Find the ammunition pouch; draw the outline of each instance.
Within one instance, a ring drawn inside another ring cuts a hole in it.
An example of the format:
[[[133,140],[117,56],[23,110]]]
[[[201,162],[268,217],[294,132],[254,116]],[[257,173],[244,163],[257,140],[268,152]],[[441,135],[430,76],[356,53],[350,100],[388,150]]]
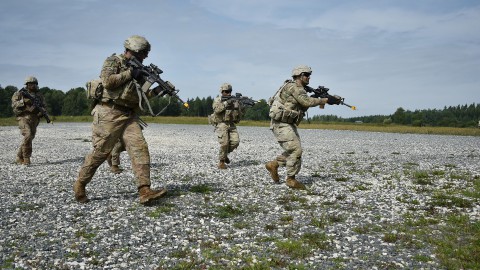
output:
[[[278,121],[283,123],[294,124],[298,125],[302,121],[304,116],[304,112],[302,111],[293,110],[285,108],[285,106],[278,101],[274,100],[270,109],[269,113],[269,117],[275,121]]]
[[[100,79],[94,79],[86,83],[87,94],[87,98],[89,99],[100,100],[102,97],[103,93],[103,89],[102,80]]]
[[[238,123],[240,120],[240,114],[239,110],[235,109],[233,110],[227,109],[225,112],[224,118],[223,121],[225,122],[229,122]]]

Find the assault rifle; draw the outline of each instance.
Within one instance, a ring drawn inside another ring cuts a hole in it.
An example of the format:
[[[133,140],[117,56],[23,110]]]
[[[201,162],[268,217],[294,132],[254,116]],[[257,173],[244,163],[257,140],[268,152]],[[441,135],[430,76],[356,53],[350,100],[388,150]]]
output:
[[[46,110],[43,106],[39,97],[34,97],[29,93],[27,89],[23,88],[22,89],[18,91],[26,98],[30,99],[32,102],[34,107],[37,109],[41,112],[43,117],[45,118],[47,123],[51,123],[51,119],[50,119],[48,114]]]
[[[181,99],[177,94],[179,91],[173,84],[160,78],[160,76],[163,72],[157,65],[151,64],[148,66],[144,66],[139,60],[132,56],[127,62],[127,66],[128,65],[136,69],[140,69],[146,78],[147,84],[147,89],[141,89],[145,91],[156,82],[160,87],[161,91],[156,94],[159,96],[163,96],[167,94],[176,98],[182,103],[185,108],[189,109],[189,104]]]
[[[352,106],[345,103],[344,102],[344,98],[333,96],[328,93],[329,90],[330,89],[323,86],[319,86],[319,87],[315,89],[310,87],[307,87],[307,92],[314,93],[310,96],[316,98],[328,98],[335,101],[335,102],[331,104],[329,103],[330,105],[337,104],[337,105],[340,104],[344,105],[352,109],[352,110],[356,110],[356,106]]]
[[[253,107],[257,101],[256,101],[251,98],[244,96],[243,97],[241,93],[236,93],[234,97],[233,95],[227,96],[221,96],[221,101],[226,101],[231,100],[238,101],[247,107]]]

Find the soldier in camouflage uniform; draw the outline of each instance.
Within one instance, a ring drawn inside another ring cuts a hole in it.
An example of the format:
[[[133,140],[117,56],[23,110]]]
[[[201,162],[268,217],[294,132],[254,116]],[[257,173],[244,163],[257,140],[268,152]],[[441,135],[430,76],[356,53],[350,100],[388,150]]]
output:
[[[274,182],[279,183],[278,167],[286,167],[287,172],[286,185],[291,188],[305,189],[304,185],[295,179],[301,168],[302,159],[302,150],[301,143],[297,128],[309,107],[319,106],[323,109],[325,104],[337,104],[338,100],[330,100],[326,98],[315,98],[308,96],[306,90],[312,71],[310,67],[301,65],[293,69],[292,74],[293,80],[287,80],[277,92],[269,101],[270,107],[269,115],[271,119],[271,123],[270,128],[279,144],[283,148],[284,152],[272,161],[267,162],[265,166]]]
[[[110,169],[112,173],[119,174],[123,172],[123,169],[120,168],[120,156],[121,152],[126,151],[125,147],[122,141],[119,138],[119,140],[115,145],[111,152],[107,157],[107,162],[110,167]]]
[[[74,184],[75,197],[78,202],[85,203],[89,201],[86,194],[85,187],[90,182],[99,166],[105,161],[117,142],[121,138],[130,157],[139,193],[141,205],[158,199],[166,193],[166,189],[154,190],[150,189],[150,157],[147,143],[143,135],[138,116],[140,109],[139,103],[141,87],[146,81],[141,70],[127,66],[127,60],[134,56],[141,62],[147,57],[150,50],[150,43],[143,37],[135,35],[128,38],[124,43],[125,50],[124,54],[111,56],[106,59],[103,65],[100,77],[104,88],[101,100],[92,111],[93,118],[92,131],[93,151],[86,156],[84,163],[80,169],[78,177]],[[158,87],[146,91],[146,95],[149,99],[157,94],[162,90]]]
[[[12,97],[12,107],[18,122],[19,128],[24,138],[17,152],[16,161],[17,164],[29,165],[32,152],[32,142],[35,137],[40,120],[43,115],[41,111],[33,105],[35,101],[24,96],[21,92],[27,90],[30,95],[35,99],[38,99],[37,103],[41,105],[42,108],[46,108],[44,99],[42,95],[38,90],[38,80],[32,76],[28,76],[25,80],[25,87],[15,93]]]
[[[220,95],[215,98],[213,102],[213,110],[212,121],[215,127],[215,131],[220,145],[218,169],[227,169],[226,164],[231,163],[227,155],[239,146],[240,141],[238,132],[235,124],[239,123],[241,118],[244,114],[245,110],[241,102],[231,99],[224,101],[221,100],[223,96],[231,96],[232,90],[232,85],[225,83],[220,86]]]

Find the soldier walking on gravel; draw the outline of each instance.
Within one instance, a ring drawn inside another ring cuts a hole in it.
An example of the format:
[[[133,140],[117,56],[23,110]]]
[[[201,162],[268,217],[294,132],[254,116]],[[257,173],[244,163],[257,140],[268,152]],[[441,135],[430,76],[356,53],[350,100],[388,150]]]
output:
[[[245,111],[244,107],[241,102],[235,99],[229,99],[222,102],[222,96],[227,97],[231,96],[232,90],[232,86],[228,83],[223,83],[220,88],[220,95],[215,98],[213,102],[213,113],[210,117],[210,121],[215,127],[215,131],[220,145],[218,169],[225,169],[228,167],[225,165],[231,163],[227,155],[239,146],[240,141],[238,132],[235,124],[239,123]]]
[[[110,169],[112,173],[119,174],[123,172],[123,169],[120,168],[120,156],[121,152],[126,151],[125,147],[122,141],[120,139],[115,145],[112,150],[110,154],[107,157],[107,162],[110,167]]]
[[[279,183],[278,167],[286,167],[287,172],[286,185],[291,188],[303,189],[306,187],[295,178],[301,169],[302,157],[302,148],[300,139],[297,128],[309,107],[319,106],[323,109],[325,104],[338,104],[339,100],[324,98],[315,98],[308,96],[306,90],[312,71],[310,67],[302,65],[293,69],[292,76],[293,80],[287,80],[269,101],[270,108],[269,115],[271,119],[271,123],[270,128],[279,144],[283,148],[284,152],[272,161],[267,162],[265,166],[274,182]]]
[[[25,80],[25,87],[15,93],[12,97],[12,107],[16,117],[23,139],[21,144],[17,152],[16,161],[17,164],[30,165],[31,161],[32,147],[32,142],[35,137],[38,125],[44,114],[41,110],[46,108],[43,95],[38,90],[38,80],[32,76],[28,76]]]
[[[166,189],[154,190],[150,189],[150,157],[147,143],[143,135],[138,116],[140,109],[139,101],[142,96],[141,89],[146,80],[141,70],[127,66],[127,61],[133,57],[141,61],[148,57],[150,49],[150,43],[143,37],[135,35],[128,38],[124,43],[125,50],[123,54],[110,56],[104,62],[100,76],[103,86],[101,101],[92,109],[93,120],[92,131],[93,151],[86,156],[84,163],[80,169],[78,177],[73,186],[76,200],[81,203],[89,202],[85,188],[93,177],[98,167],[105,161],[117,142],[121,138],[130,157],[140,197],[140,203],[145,204],[158,199],[167,193]],[[148,89],[145,93],[149,99],[161,92],[159,87],[152,89]]]

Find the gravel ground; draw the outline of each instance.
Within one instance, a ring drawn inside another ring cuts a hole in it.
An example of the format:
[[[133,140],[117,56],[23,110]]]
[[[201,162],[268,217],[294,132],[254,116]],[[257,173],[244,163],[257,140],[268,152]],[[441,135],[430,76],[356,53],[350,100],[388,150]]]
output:
[[[404,214],[413,206],[407,201],[415,201],[418,209],[427,208],[431,192],[421,192],[410,171],[441,171],[480,176],[480,139],[475,137],[424,135],[299,129],[303,147],[303,167],[297,179],[307,185],[307,190],[299,191],[288,189],[285,184],[274,184],[263,165],[282,151],[267,127],[238,127],[242,144],[229,156],[232,162],[227,170],[216,169],[218,145],[211,125],[168,125],[152,124],[143,131],[152,155],[152,187],[167,187],[169,195],[153,206],[146,207],[139,204],[128,155],[122,152],[122,166],[127,170],[118,176],[111,173],[106,163],[101,166],[87,189],[91,202],[85,205],[74,202],[72,186],[85,156],[91,149],[91,131],[89,123],[56,123],[52,126],[42,123],[38,129],[31,166],[16,165],[13,161],[21,138],[17,127],[0,127],[0,173],[1,189],[0,268],[31,269],[240,269],[267,269],[259,267],[266,264],[275,268],[333,269],[442,269],[430,245],[413,248],[383,239],[391,224],[402,223]],[[459,188],[469,188],[469,182],[462,179],[452,181],[440,176],[428,187],[432,189],[446,182]],[[473,206],[461,211],[474,220],[479,218],[480,207],[477,200]],[[285,252],[281,244],[292,244],[301,240],[304,244]],[[378,227],[365,233],[359,233],[359,228]],[[440,208],[436,211],[456,211],[451,208]],[[282,179],[286,172],[281,168]]]

